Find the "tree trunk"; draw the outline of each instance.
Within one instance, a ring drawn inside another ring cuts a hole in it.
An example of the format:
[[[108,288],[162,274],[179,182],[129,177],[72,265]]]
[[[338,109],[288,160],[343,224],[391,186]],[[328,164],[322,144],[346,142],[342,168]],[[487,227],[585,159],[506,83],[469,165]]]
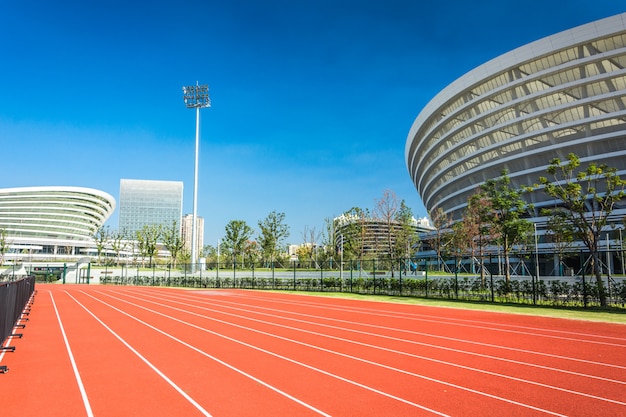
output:
[[[601,271],[601,266],[599,258],[598,252],[597,250],[592,253],[593,271],[596,278],[598,292],[600,303],[603,308],[608,306],[606,293],[605,291],[604,284],[602,280]]]

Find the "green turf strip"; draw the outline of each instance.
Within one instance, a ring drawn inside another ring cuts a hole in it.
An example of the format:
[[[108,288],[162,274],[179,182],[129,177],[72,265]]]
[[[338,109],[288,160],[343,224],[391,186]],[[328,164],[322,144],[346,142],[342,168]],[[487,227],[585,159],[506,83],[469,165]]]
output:
[[[516,314],[521,314],[550,317],[626,324],[626,309],[602,309],[598,307],[590,307],[585,309],[580,307],[553,307],[499,303],[444,300],[380,295],[366,295],[347,293],[315,292],[281,291],[296,294],[322,296],[384,302],[393,302],[428,306],[480,310]]]

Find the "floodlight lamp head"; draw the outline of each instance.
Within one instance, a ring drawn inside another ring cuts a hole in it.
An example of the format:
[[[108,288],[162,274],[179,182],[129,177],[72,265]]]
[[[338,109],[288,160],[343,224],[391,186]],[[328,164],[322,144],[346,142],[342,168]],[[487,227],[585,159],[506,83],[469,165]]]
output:
[[[210,107],[210,100],[208,92],[209,90],[208,85],[198,85],[194,86],[189,86],[183,87],[183,96],[185,104],[189,108],[199,108]]]

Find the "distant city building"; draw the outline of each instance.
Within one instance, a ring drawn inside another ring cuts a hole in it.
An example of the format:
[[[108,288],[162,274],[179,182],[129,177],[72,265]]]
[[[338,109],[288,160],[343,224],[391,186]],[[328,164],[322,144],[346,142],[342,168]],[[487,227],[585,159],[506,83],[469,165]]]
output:
[[[147,225],[162,225],[166,227],[170,226],[175,221],[181,226],[183,190],[183,183],[178,181],[166,181],[144,180],[121,179],[120,184],[119,211],[119,230],[133,235]]]
[[[193,214],[187,214],[183,216],[181,229],[182,237],[185,246],[185,250],[191,253],[192,243],[193,218]],[[201,216],[196,216],[196,227],[197,231],[196,236],[196,252],[199,256],[202,252],[203,245],[204,225],[204,220]]]

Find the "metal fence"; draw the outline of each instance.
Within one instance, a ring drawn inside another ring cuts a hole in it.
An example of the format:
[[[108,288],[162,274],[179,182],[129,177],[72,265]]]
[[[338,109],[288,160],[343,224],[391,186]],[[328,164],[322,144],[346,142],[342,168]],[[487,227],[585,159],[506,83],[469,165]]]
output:
[[[18,337],[22,335],[13,333],[14,329],[19,326],[24,326],[24,324],[19,324],[20,320],[23,320],[23,315],[28,314],[26,307],[30,299],[34,292],[35,284],[35,279],[31,275],[17,280],[0,284],[0,342],[0,351],[13,351],[16,349],[12,346],[5,346],[5,341],[9,336]],[[5,366],[0,366],[0,373],[4,373],[8,370]]]
[[[472,267],[468,260],[448,259],[438,263],[431,259],[379,259],[317,262],[313,261],[292,263],[285,267],[270,263],[244,263],[185,265],[181,268],[134,268],[108,269],[96,276],[97,269],[92,268],[93,279],[103,284],[173,286],[203,288],[234,288],[352,293],[506,303],[591,307],[600,305],[600,291],[604,291],[609,305],[613,307],[624,308],[626,304],[626,280],[624,276],[608,273],[602,277],[602,286],[583,268],[576,272],[570,268],[570,276],[536,275],[536,268],[522,265],[526,261],[518,260],[514,263],[513,272],[508,281],[499,271],[500,263],[482,263],[480,269],[484,272],[470,271]],[[447,270],[435,273],[434,268]]]

